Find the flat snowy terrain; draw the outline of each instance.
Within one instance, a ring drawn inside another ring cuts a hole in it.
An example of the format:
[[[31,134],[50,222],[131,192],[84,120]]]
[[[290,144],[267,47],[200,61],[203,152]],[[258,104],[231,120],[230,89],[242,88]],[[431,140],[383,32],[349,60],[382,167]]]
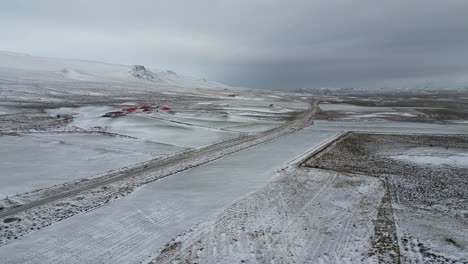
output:
[[[231,87],[215,82],[180,75],[171,70],[151,69],[142,65],[116,65],[99,62],[42,58],[16,53],[0,52],[0,263],[449,263],[466,263],[468,246],[466,197],[468,114],[466,107],[468,95],[447,93],[441,98],[429,94],[392,96],[318,95],[275,92]]]
[[[315,157],[306,162],[307,166],[371,176],[381,179],[385,183],[389,200],[382,198],[382,205],[379,209],[374,238],[372,256],[376,256],[381,261],[392,261],[401,260],[405,263],[421,262],[426,263],[465,263],[468,259],[468,254],[462,250],[468,246],[468,235],[465,231],[466,225],[467,173],[468,135],[392,134],[351,133]]]
[[[400,122],[377,122],[355,121],[319,121],[315,121],[314,127],[309,129],[315,129],[315,128],[327,130],[330,129],[334,130],[355,131],[383,132],[402,133],[407,133],[452,134],[468,134],[468,126],[458,125],[449,125],[427,124],[422,123]]]
[[[164,247],[154,263],[192,262],[205,263],[285,263],[360,263],[368,261],[368,254],[373,232],[372,227],[383,192],[383,185],[376,178],[349,175],[318,170],[302,169],[290,169],[281,172],[275,180],[255,193],[235,203],[213,220],[201,224],[176,238]]]
[[[227,206],[237,199],[253,191],[275,177],[275,171],[285,167],[287,162],[296,158],[337,134],[337,132],[309,131],[303,130],[233,154],[221,159],[149,184],[141,188],[127,197],[90,212],[70,218],[4,246],[0,248],[0,254],[7,263],[35,263],[39,262],[58,263],[81,263],[86,262],[103,263],[138,263],[144,260],[149,260],[168,241],[193,225],[221,212],[223,208]]]
[[[0,199],[13,196],[58,184],[83,179],[90,179],[109,172],[120,170],[128,166],[209,145],[245,134],[258,132],[277,127],[308,107],[307,103],[293,99],[283,99],[270,93],[261,94],[242,89],[236,89],[217,83],[178,75],[171,71],[153,70],[140,66],[117,65],[87,61],[75,61],[35,57],[24,54],[0,52],[0,166],[1,170]],[[104,113],[142,106],[154,107],[152,111],[133,113],[115,118],[103,118]],[[158,109],[167,106],[169,111]]]
[[[77,133],[79,134],[46,134],[35,135],[27,134],[19,136],[0,136],[0,167],[3,171],[0,175],[0,198],[47,187],[69,181],[84,178],[91,178],[108,171],[155,158],[159,156],[173,153],[183,150],[184,148],[128,138],[119,138],[107,136]]]

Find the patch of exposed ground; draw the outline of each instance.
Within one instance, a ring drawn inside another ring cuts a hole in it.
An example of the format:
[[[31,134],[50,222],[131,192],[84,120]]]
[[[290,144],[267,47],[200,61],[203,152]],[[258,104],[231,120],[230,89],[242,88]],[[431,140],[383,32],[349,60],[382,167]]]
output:
[[[48,115],[45,111],[39,110],[28,110],[23,112],[1,115],[0,116],[0,131],[41,131],[57,129],[64,127],[73,120],[70,116],[60,116],[52,117]]]
[[[321,97],[321,102],[351,104],[359,106],[370,107],[420,107],[443,108],[466,108],[468,101],[468,90],[465,91],[440,93],[423,95],[422,93],[408,94],[395,94],[394,92],[387,94],[374,95],[364,94],[333,96],[329,96]]]
[[[465,92],[430,95],[417,94],[377,96],[379,95],[355,96],[342,96],[338,97],[330,96],[326,96],[321,99],[321,103],[327,103],[338,106],[346,106],[346,110],[334,109],[320,109],[317,113],[317,119],[322,120],[358,120],[362,119],[374,121],[384,120],[389,121],[395,121],[431,123],[458,123],[468,119],[468,101],[467,92]],[[382,111],[382,108],[386,108],[387,112]],[[348,106],[355,106],[355,110]]]
[[[468,136],[464,135],[402,135],[351,133],[305,162],[306,166],[325,169],[369,175],[388,180],[387,184],[391,197],[391,206],[382,205],[376,225],[376,233],[373,241],[383,241],[387,244],[398,243],[400,252],[400,260],[404,263],[468,263],[468,255],[465,250],[468,246],[467,217],[468,206],[467,202],[468,175],[466,166],[468,162]],[[397,232],[397,236],[389,235],[387,231],[380,232],[379,228],[388,229],[392,224],[393,217]],[[371,255],[380,251],[374,250]]]
[[[397,233],[395,225],[393,210],[391,203],[390,193],[387,186],[384,197],[383,195],[379,208],[376,221],[374,223],[374,234],[369,255],[369,256],[377,258],[378,263],[400,263],[400,253],[397,236]]]
[[[449,210],[464,210],[468,209],[465,202],[467,198],[466,191],[468,184],[468,175],[465,168],[446,164],[433,165],[433,161],[426,164],[396,158],[405,154],[412,149],[427,148],[453,150],[452,157],[457,157],[457,152],[468,153],[468,136],[422,135],[400,135],[378,134],[352,133],[306,162],[306,166],[349,172],[365,174],[375,176],[383,176],[392,175],[398,179],[395,183],[398,190],[398,202],[406,205],[430,207],[436,204],[444,204]],[[426,156],[426,160],[432,157]]]
[[[361,263],[367,260],[374,228],[372,222],[377,216],[377,208],[384,192],[382,182],[375,178],[294,167],[282,170],[274,181],[258,191],[236,202],[215,219],[202,223],[171,241],[156,254],[153,263]]]

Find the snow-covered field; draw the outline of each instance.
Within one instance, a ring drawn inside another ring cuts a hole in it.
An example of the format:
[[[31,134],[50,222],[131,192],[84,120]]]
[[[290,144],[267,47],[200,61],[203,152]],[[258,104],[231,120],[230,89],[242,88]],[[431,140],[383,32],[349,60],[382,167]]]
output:
[[[400,98],[401,101],[384,97],[371,99],[351,97],[347,99],[357,104],[337,103],[320,103],[320,114],[317,119],[340,121],[370,121],[374,122],[383,121],[396,121],[413,122],[436,123],[452,123],[461,117],[466,116],[466,109],[457,107],[458,104],[463,105],[463,102],[457,102],[456,98],[451,98],[453,105],[443,101],[434,103],[427,100],[434,100],[434,98],[430,98],[425,101],[424,98]],[[407,104],[414,100],[413,105]]]
[[[319,106],[322,110],[327,111],[337,111],[354,112],[358,113],[373,112],[391,112],[395,111],[394,108],[388,107],[370,107],[353,105],[349,104],[345,104],[321,103]]]
[[[429,124],[422,123],[402,122],[393,122],[383,121],[379,122],[359,121],[330,121],[318,120],[314,122],[314,127],[308,129],[322,129],[329,130],[327,129],[349,131],[360,131],[398,133],[410,133],[443,134],[468,134],[468,126],[464,125],[451,125]]]
[[[87,130],[92,130],[97,128],[102,129],[108,132],[124,135],[143,140],[159,143],[182,148],[191,148],[200,147],[206,145],[232,137],[237,136],[238,134],[213,128],[197,126],[192,125],[188,123],[184,124],[177,122],[171,122],[168,114],[149,115],[142,113],[133,114],[115,118],[105,118],[101,117],[104,113],[116,110],[109,107],[83,107],[74,109],[67,108],[63,109],[55,109],[49,112],[54,115],[58,114],[75,113],[73,120],[69,125]]]
[[[155,158],[161,155],[174,153],[181,150],[180,148],[125,138],[117,139],[109,136],[95,135],[53,135],[48,134],[42,135],[0,136],[0,166],[1,170],[0,177],[0,199],[20,193],[27,192],[74,180],[93,177],[111,170],[127,166],[136,163]]]
[[[220,212],[235,200],[262,186],[275,176],[275,171],[287,166],[287,162],[300,156],[338,133],[334,131],[327,132],[303,130],[233,154],[221,159],[146,185],[126,197],[92,211],[72,217],[0,247],[0,256],[4,257],[5,263],[32,263],[36,262],[61,263],[105,262],[110,263],[137,263],[144,260],[150,260],[164,244],[180,233],[201,221],[206,220]]]
[[[466,138],[468,130],[462,101],[444,100],[446,109],[430,105],[439,101],[431,97],[398,99],[324,96],[320,98],[308,95],[235,88],[207,80],[182,76],[170,70],[151,69],[141,65],[115,65],[98,62],[42,58],[21,54],[0,52],[0,263],[332,263],[465,262],[468,237],[466,231],[466,172],[468,168]],[[101,116],[107,112],[152,105],[154,110],[110,118]],[[320,154],[303,162],[314,150]]]
[[[71,263],[93,262],[134,263],[153,260],[164,263],[172,260],[226,263],[241,259],[247,262],[270,261],[289,263],[295,261],[301,263],[378,262],[377,256],[371,254],[373,249],[374,222],[381,207],[381,200],[385,192],[383,183],[376,178],[293,167],[276,172],[287,165],[287,161],[297,160],[315,146],[338,134],[340,130],[326,130],[311,127],[303,130],[239,152],[207,164],[146,185],[126,197],[87,213],[72,217],[12,242],[0,248],[0,255],[7,255],[7,263],[43,261],[58,263],[66,260]],[[413,232],[425,232],[411,228],[417,224],[415,215],[404,217],[405,211],[397,212],[404,207],[396,207],[396,216],[399,226],[399,232],[405,228]],[[449,225],[455,228],[462,228],[457,221]],[[397,132],[398,128],[391,126],[385,129]],[[455,256],[460,253],[449,250],[447,254]],[[79,233],[71,231],[77,227],[81,229]],[[460,236],[456,236],[456,243],[460,243]],[[411,250],[417,250],[418,241]],[[426,221],[436,221],[428,216]]]
[[[377,245],[375,254],[382,259],[393,256],[405,263],[467,263],[468,255],[464,249],[468,246],[468,235],[466,231],[467,193],[467,177],[468,135],[416,135],[351,133],[307,162],[308,166],[373,176],[381,179],[386,186],[389,198],[386,209],[379,210],[379,216],[376,222],[376,235],[381,243]],[[394,233],[394,236],[385,235]],[[377,233],[380,229],[384,232]]]
[[[274,181],[252,194],[238,201],[229,207],[220,215],[191,229],[177,237],[162,248],[161,253],[154,259],[154,263],[184,263],[188,262],[207,263],[356,263],[369,262],[368,254],[373,233],[372,227],[383,192],[383,186],[377,178],[356,176],[318,170],[299,168],[291,168],[282,171]]]
[[[7,136],[0,135],[0,167],[1,171],[0,198],[80,179],[95,177],[106,172],[192,148],[198,148],[248,133],[260,132],[280,125],[297,112],[307,109],[308,104],[294,99],[286,99],[245,89],[233,88],[218,83],[181,76],[171,71],[149,69],[145,67],[107,64],[99,62],[66,60],[36,57],[23,54],[0,52],[0,132],[5,132]],[[105,113],[143,105],[171,107],[171,111],[156,110],[113,118],[100,117]]]
[[[431,166],[431,165],[440,166],[444,165],[464,168],[468,168],[468,153],[467,149],[459,148],[428,147],[411,147],[413,148],[397,149],[389,149],[386,153],[389,157],[394,159],[413,163],[422,165]]]
[[[280,125],[297,112],[307,109],[308,103],[280,97],[270,97],[271,93],[230,87],[219,83],[179,75],[172,71],[152,69],[142,66],[117,65],[88,61],[77,61],[36,57],[23,54],[0,52],[0,132],[15,132],[21,135],[0,136],[2,176],[4,180],[1,185],[0,197],[42,188],[76,179],[93,177],[105,172],[168,154],[178,153],[189,148],[197,148],[249,133],[260,132]],[[172,111],[154,111],[115,118],[101,118],[104,113],[142,105],[171,107]]]

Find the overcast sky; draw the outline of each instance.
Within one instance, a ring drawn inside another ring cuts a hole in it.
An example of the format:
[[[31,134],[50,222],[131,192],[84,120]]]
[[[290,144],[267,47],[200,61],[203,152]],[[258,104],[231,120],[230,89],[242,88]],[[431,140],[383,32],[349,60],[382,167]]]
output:
[[[314,0],[267,0],[263,1],[255,0],[170,0],[166,1],[150,0],[0,0],[0,50],[23,52],[33,55],[96,60],[124,64],[142,64],[159,69],[170,69],[183,74],[211,79],[233,85],[270,89],[292,89],[310,87],[368,87],[421,85],[427,83],[444,83],[451,85],[468,80],[468,0],[462,0]]]

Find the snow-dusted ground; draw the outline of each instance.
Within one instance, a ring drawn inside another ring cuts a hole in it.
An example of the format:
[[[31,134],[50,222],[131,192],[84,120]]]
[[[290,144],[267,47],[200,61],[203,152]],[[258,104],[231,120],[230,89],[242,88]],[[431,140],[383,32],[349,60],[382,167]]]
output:
[[[358,263],[369,262],[368,258],[373,230],[372,219],[376,218],[378,206],[384,192],[382,183],[377,178],[348,175],[320,170],[292,167],[282,171],[275,180],[258,191],[240,200],[229,207],[219,216],[209,221],[205,222],[182,234],[166,245],[153,263],[284,263]]]
[[[143,66],[116,65],[99,62],[69,60],[37,57],[19,53],[0,52],[0,132],[10,133],[8,137],[0,136],[0,168],[2,180],[0,184],[0,198],[10,195],[79,179],[94,177],[102,173],[161,156],[208,145],[244,134],[263,131],[283,124],[290,114],[307,109],[309,104],[291,98],[274,96],[270,93],[231,87],[214,82],[179,75],[172,71],[149,69]],[[174,111],[139,113],[117,118],[106,118],[100,117],[107,112],[141,105],[168,106]],[[16,137],[10,132],[19,133],[20,137]]]
[[[310,169],[297,169],[293,167],[281,172],[279,178],[253,194],[233,204],[217,217],[193,227],[166,244],[155,259],[154,263],[251,263],[399,263],[400,256],[403,263],[466,263],[467,236],[464,210],[458,211],[455,217],[437,211],[446,209],[440,204],[432,204],[433,208],[418,209],[416,203],[408,207],[398,201],[400,195],[398,190],[394,190],[397,201],[385,201],[385,179],[359,174],[344,174],[339,172]],[[410,155],[425,155],[428,162],[439,157],[446,158],[440,163],[435,162],[430,164],[412,159],[408,161],[429,167],[448,166],[447,169],[465,166],[458,157],[467,155],[466,148],[456,148],[456,140],[435,141],[439,144],[455,144],[449,148],[433,147],[411,147],[395,143],[381,147],[386,150],[381,153],[392,159],[402,160],[406,161],[404,147]],[[423,181],[414,181],[412,194],[417,197],[425,194]],[[390,175],[392,185],[403,180],[395,175]],[[458,207],[465,207],[461,202],[453,199],[448,203]],[[407,185],[412,179],[408,179],[402,185]],[[341,159],[344,157],[336,156],[330,158]],[[374,159],[367,164],[372,167]],[[412,177],[411,172],[403,178]],[[342,162],[346,164],[347,160],[345,156]],[[384,171],[386,167],[381,165],[380,169]],[[386,241],[389,237],[394,241]]]
[[[318,120],[314,122],[314,126],[306,129],[342,130],[345,131],[362,131],[379,132],[402,133],[416,133],[439,134],[468,134],[468,125],[451,125],[429,124],[422,123],[400,122],[392,122],[386,121],[378,122],[356,121],[328,121]]]
[[[233,131],[240,132],[248,132],[246,133],[255,132],[260,132],[273,128],[278,125],[276,123],[258,122],[259,123],[254,123],[237,125],[223,128],[223,130]]]
[[[438,166],[444,165],[457,167],[468,168],[468,153],[467,149],[459,148],[426,147],[411,147],[413,148],[399,149],[389,149],[385,154],[389,155],[389,157],[397,160],[410,162],[422,165],[431,166],[431,165]]]
[[[91,146],[114,150],[117,150],[129,153],[137,153],[146,154],[154,156],[159,156],[178,152],[184,150],[184,148],[176,147],[172,145],[158,143],[153,141],[130,138],[131,137],[109,135],[98,133],[79,133],[36,133],[22,134],[22,135],[46,140],[55,141],[82,146]]]
[[[374,262],[378,260],[369,257],[376,215],[384,193],[383,183],[376,178],[293,167],[278,171],[313,148],[346,130],[391,133],[468,134],[468,127],[462,119],[458,125],[441,125],[403,122],[374,122],[380,119],[413,120],[421,114],[413,107],[365,107],[342,104],[321,104],[322,111],[345,111],[349,122],[318,121],[308,128],[264,143],[261,137],[223,148],[204,151],[164,167],[130,173],[130,177],[40,205],[17,214],[12,219],[2,218],[0,228],[4,245],[0,247],[0,263],[135,263],[157,259],[162,262],[187,260],[200,263],[227,262],[309,263]],[[92,178],[108,171],[192,148],[197,148],[235,137],[246,139],[248,135],[282,125],[287,120],[295,119],[308,105],[306,96],[232,88],[218,83],[179,75],[172,71],[150,69],[143,66],[114,65],[96,62],[40,58],[19,54],[0,52],[0,197],[59,184],[51,193],[60,189],[62,183],[71,188],[80,184],[80,178]],[[407,259],[425,261],[419,251],[431,254],[432,250],[420,245],[420,240],[431,241],[441,259],[462,258],[467,239],[465,232],[456,231],[466,229],[466,223],[452,217],[466,217],[466,211],[452,211],[440,206],[436,209],[452,215],[437,215],[409,209],[402,203],[394,208],[399,235],[406,238],[399,241]],[[427,166],[429,162],[443,168],[456,166],[466,168],[467,151],[458,149],[414,147],[403,152],[399,149],[389,150],[385,155],[395,161]],[[117,118],[101,118],[105,112],[141,105],[169,106],[174,111],[133,114]],[[311,123],[308,117],[307,122],[270,133],[255,134],[270,139]],[[27,203],[48,196],[47,189],[25,195]],[[459,205],[459,199],[446,201]],[[73,118],[62,117],[69,113]]]
[[[22,79],[29,80],[46,80],[70,82],[134,82],[137,80],[150,81],[159,85],[166,85],[183,87],[214,88],[227,88],[228,86],[218,83],[179,75],[172,71],[155,69],[149,69],[144,67],[110,64],[99,62],[90,61],[70,60],[52,58],[36,57],[25,54],[6,52],[0,51],[0,77],[7,77],[14,72],[16,76],[21,75]],[[97,93],[106,92],[97,90]]]
[[[256,118],[248,117],[225,113],[207,112],[188,112],[176,112],[172,114],[152,113],[148,115],[158,118],[162,118],[169,121],[178,122],[185,124],[189,124],[194,126],[198,126],[208,128],[224,129],[229,127],[243,125],[248,125],[252,124],[259,123],[273,124],[278,125],[279,122],[267,121],[263,121]]]
[[[388,98],[384,97],[363,99],[365,98],[348,97],[347,100],[353,101],[359,104],[369,104],[369,106],[363,106],[351,104],[327,103],[321,103],[320,106],[321,111],[318,119],[328,120],[343,121],[391,121],[421,122],[428,123],[456,123],[458,119],[466,118],[466,111],[468,110],[465,106],[465,102],[454,97],[441,98],[438,100],[432,96],[428,98],[423,96],[414,98],[404,97],[400,98]],[[453,104],[443,101],[445,100],[451,101]],[[381,105],[393,105],[391,106],[379,106]]]
[[[115,111],[115,108],[107,107],[93,107],[89,106],[72,109],[69,108],[49,110],[50,114],[54,115],[58,114],[75,113],[73,120],[69,125],[83,129],[90,130],[97,128],[101,128],[108,132],[115,133],[153,142],[182,147],[192,148],[199,147],[229,138],[239,135],[235,133],[207,127],[203,127],[167,121],[165,118],[170,119],[169,114],[153,114],[157,119],[150,115],[143,113],[131,114],[116,118],[106,118],[100,117],[105,113],[111,111]]]
[[[308,125],[314,113],[312,104],[308,111],[304,112],[295,120],[279,127],[262,133],[239,137],[197,149],[193,149],[168,157],[137,164],[111,172],[96,178],[69,182],[40,190],[15,196],[12,202],[11,198],[0,201],[0,215],[5,221],[4,228],[0,223],[0,245],[12,240],[48,226],[52,224],[80,213],[89,211],[127,195],[137,188],[148,183],[209,162],[250,147],[269,141],[280,136],[294,132]],[[6,218],[15,215],[12,219],[18,221],[12,221]],[[41,218],[31,217],[33,215],[41,215]]]
[[[127,138],[117,138],[109,136],[86,134],[61,134],[55,135],[47,134],[41,135],[26,134],[19,136],[0,136],[0,166],[1,170],[0,177],[0,199],[20,193],[27,192],[78,179],[93,177],[108,171],[155,158],[162,155],[174,153],[184,149],[176,147],[164,145]]]
[[[455,218],[445,214],[427,210],[418,210],[412,207],[408,207],[395,203],[394,208],[395,219],[397,223],[397,230],[399,238],[400,250],[402,253],[402,263],[467,263],[468,259],[468,255],[466,249],[468,245],[467,221],[462,218]]]
[[[92,211],[72,217],[12,242],[0,248],[0,254],[7,263],[35,263],[39,262],[56,263],[84,263],[136,263],[149,258],[156,254],[159,248],[175,236],[199,222],[205,220],[218,213],[235,200],[265,184],[275,175],[275,171],[285,166],[287,162],[303,154],[315,146],[336,135],[335,131],[326,132],[302,130],[244,150],[215,161],[146,185],[128,196]]]
[[[374,253],[380,258],[391,254],[403,263],[466,263],[468,259],[466,248],[468,244],[468,238],[466,218],[467,214],[467,178],[468,136],[464,135],[417,135],[352,133],[306,162],[308,166],[340,171],[344,171],[378,177],[385,183],[389,196],[386,209],[379,210],[380,220],[375,221],[377,230],[380,222],[381,231],[377,237],[377,241],[386,242],[377,246]],[[386,234],[394,233],[393,237]]]
[[[381,118],[391,116],[395,116],[410,117],[414,117],[418,116],[415,114],[396,112],[378,112],[380,113],[367,114],[357,115],[353,115],[352,118]]]
[[[361,113],[370,112],[391,112],[395,111],[394,108],[390,107],[372,107],[360,106],[348,104],[341,104],[325,103],[321,103],[319,106],[322,110],[327,111],[344,111]]]

